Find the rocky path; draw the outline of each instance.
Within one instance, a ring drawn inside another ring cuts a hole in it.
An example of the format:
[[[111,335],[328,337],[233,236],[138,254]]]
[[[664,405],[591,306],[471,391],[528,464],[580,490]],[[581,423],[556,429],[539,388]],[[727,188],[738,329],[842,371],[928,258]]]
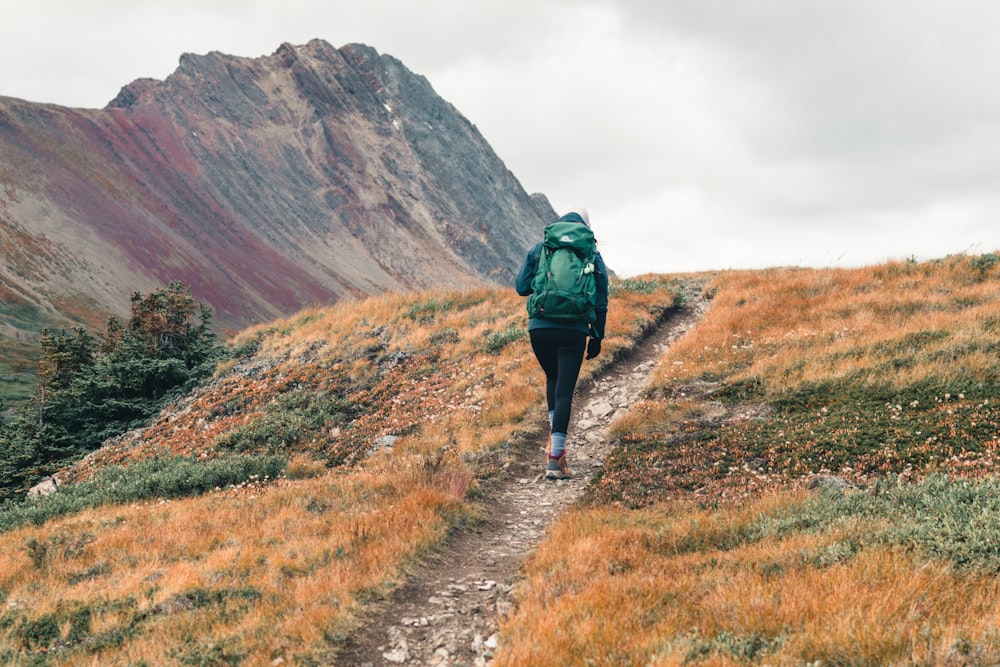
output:
[[[707,306],[696,294],[690,294],[686,307],[671,314],[630,356],[613,364],[602,376],[579,388],[574,402],[568,450],[573,479],[556,482],[542,480],[545,440],[529,443],[515,454],[510,476],[490,490],[485,523],[453,537],[438,555],[418,569],[367,625],[364,631],[345,646],[337,664],[355,667],[384,667],[390,665],[490,665],[500,641],[497,622],[514,609],[512,589],[525,559],[542,540],[554,519],[581,497],[594,472],[601,467],[611,448],[606,433],[608,426],[637,400],[659,356],[697,321]]]

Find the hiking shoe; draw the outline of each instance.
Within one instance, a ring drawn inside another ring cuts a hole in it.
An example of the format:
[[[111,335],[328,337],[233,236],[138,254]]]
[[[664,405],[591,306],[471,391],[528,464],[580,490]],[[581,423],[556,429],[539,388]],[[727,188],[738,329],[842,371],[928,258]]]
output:
[[[568,479],[572,476],[567,465],[565,453],[557,459],[553,458],[549,458],[547,468],[545,474],[545,479],[558,480]]]

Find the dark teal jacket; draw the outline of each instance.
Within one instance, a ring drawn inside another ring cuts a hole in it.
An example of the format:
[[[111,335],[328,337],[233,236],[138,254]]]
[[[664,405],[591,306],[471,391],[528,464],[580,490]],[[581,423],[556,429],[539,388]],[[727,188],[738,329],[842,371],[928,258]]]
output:
[[[599,251],[595,258],[596,321],[592,327],[583,321],[579,323],[547,320],[545,318],[535,317],[529,319],[528,331],[543,328],[558,328],[576,330],[595,338],[604,338],[608,304],[608,272]],[[515,279],[515,289],[520,296],[529,296],[532,292],[532,284],[542,247],[540,241],[529,252]],[[582,218],[574,212],[561,217],[558,221],[570,221],[584,224]]]

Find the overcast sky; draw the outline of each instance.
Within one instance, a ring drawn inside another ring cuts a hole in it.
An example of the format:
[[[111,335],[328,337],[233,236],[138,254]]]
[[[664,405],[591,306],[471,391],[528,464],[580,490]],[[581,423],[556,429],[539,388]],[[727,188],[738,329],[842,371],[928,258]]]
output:
[[[270,54],[283,42],[299,45],[320,37],[337,47],[357,41],[398,58],[476,125],[528,192],[544,192],[559,212],[578,203],[587,207],[607,263],[621,274],[793,265],[850,267],[900,259],[1000,252],[1000,2],[987,0],[145,0],[0,0],[0,95],[90,109],[103,107],[131,80],[146,77],[163,79],[176,68],[181,54],[215,51],[251,58]]]

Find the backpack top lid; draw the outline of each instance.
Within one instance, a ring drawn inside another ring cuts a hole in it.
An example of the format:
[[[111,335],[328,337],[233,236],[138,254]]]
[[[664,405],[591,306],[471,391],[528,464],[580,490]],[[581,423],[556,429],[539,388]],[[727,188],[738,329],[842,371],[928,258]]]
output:
[[[589,257],[593,256],[596,251],[596,241],[592,229],[579,222],[561,220],[549,224],[545,227],[543,237],[543,244],[546,249],[551,250],[562,248],[570,248]]]

